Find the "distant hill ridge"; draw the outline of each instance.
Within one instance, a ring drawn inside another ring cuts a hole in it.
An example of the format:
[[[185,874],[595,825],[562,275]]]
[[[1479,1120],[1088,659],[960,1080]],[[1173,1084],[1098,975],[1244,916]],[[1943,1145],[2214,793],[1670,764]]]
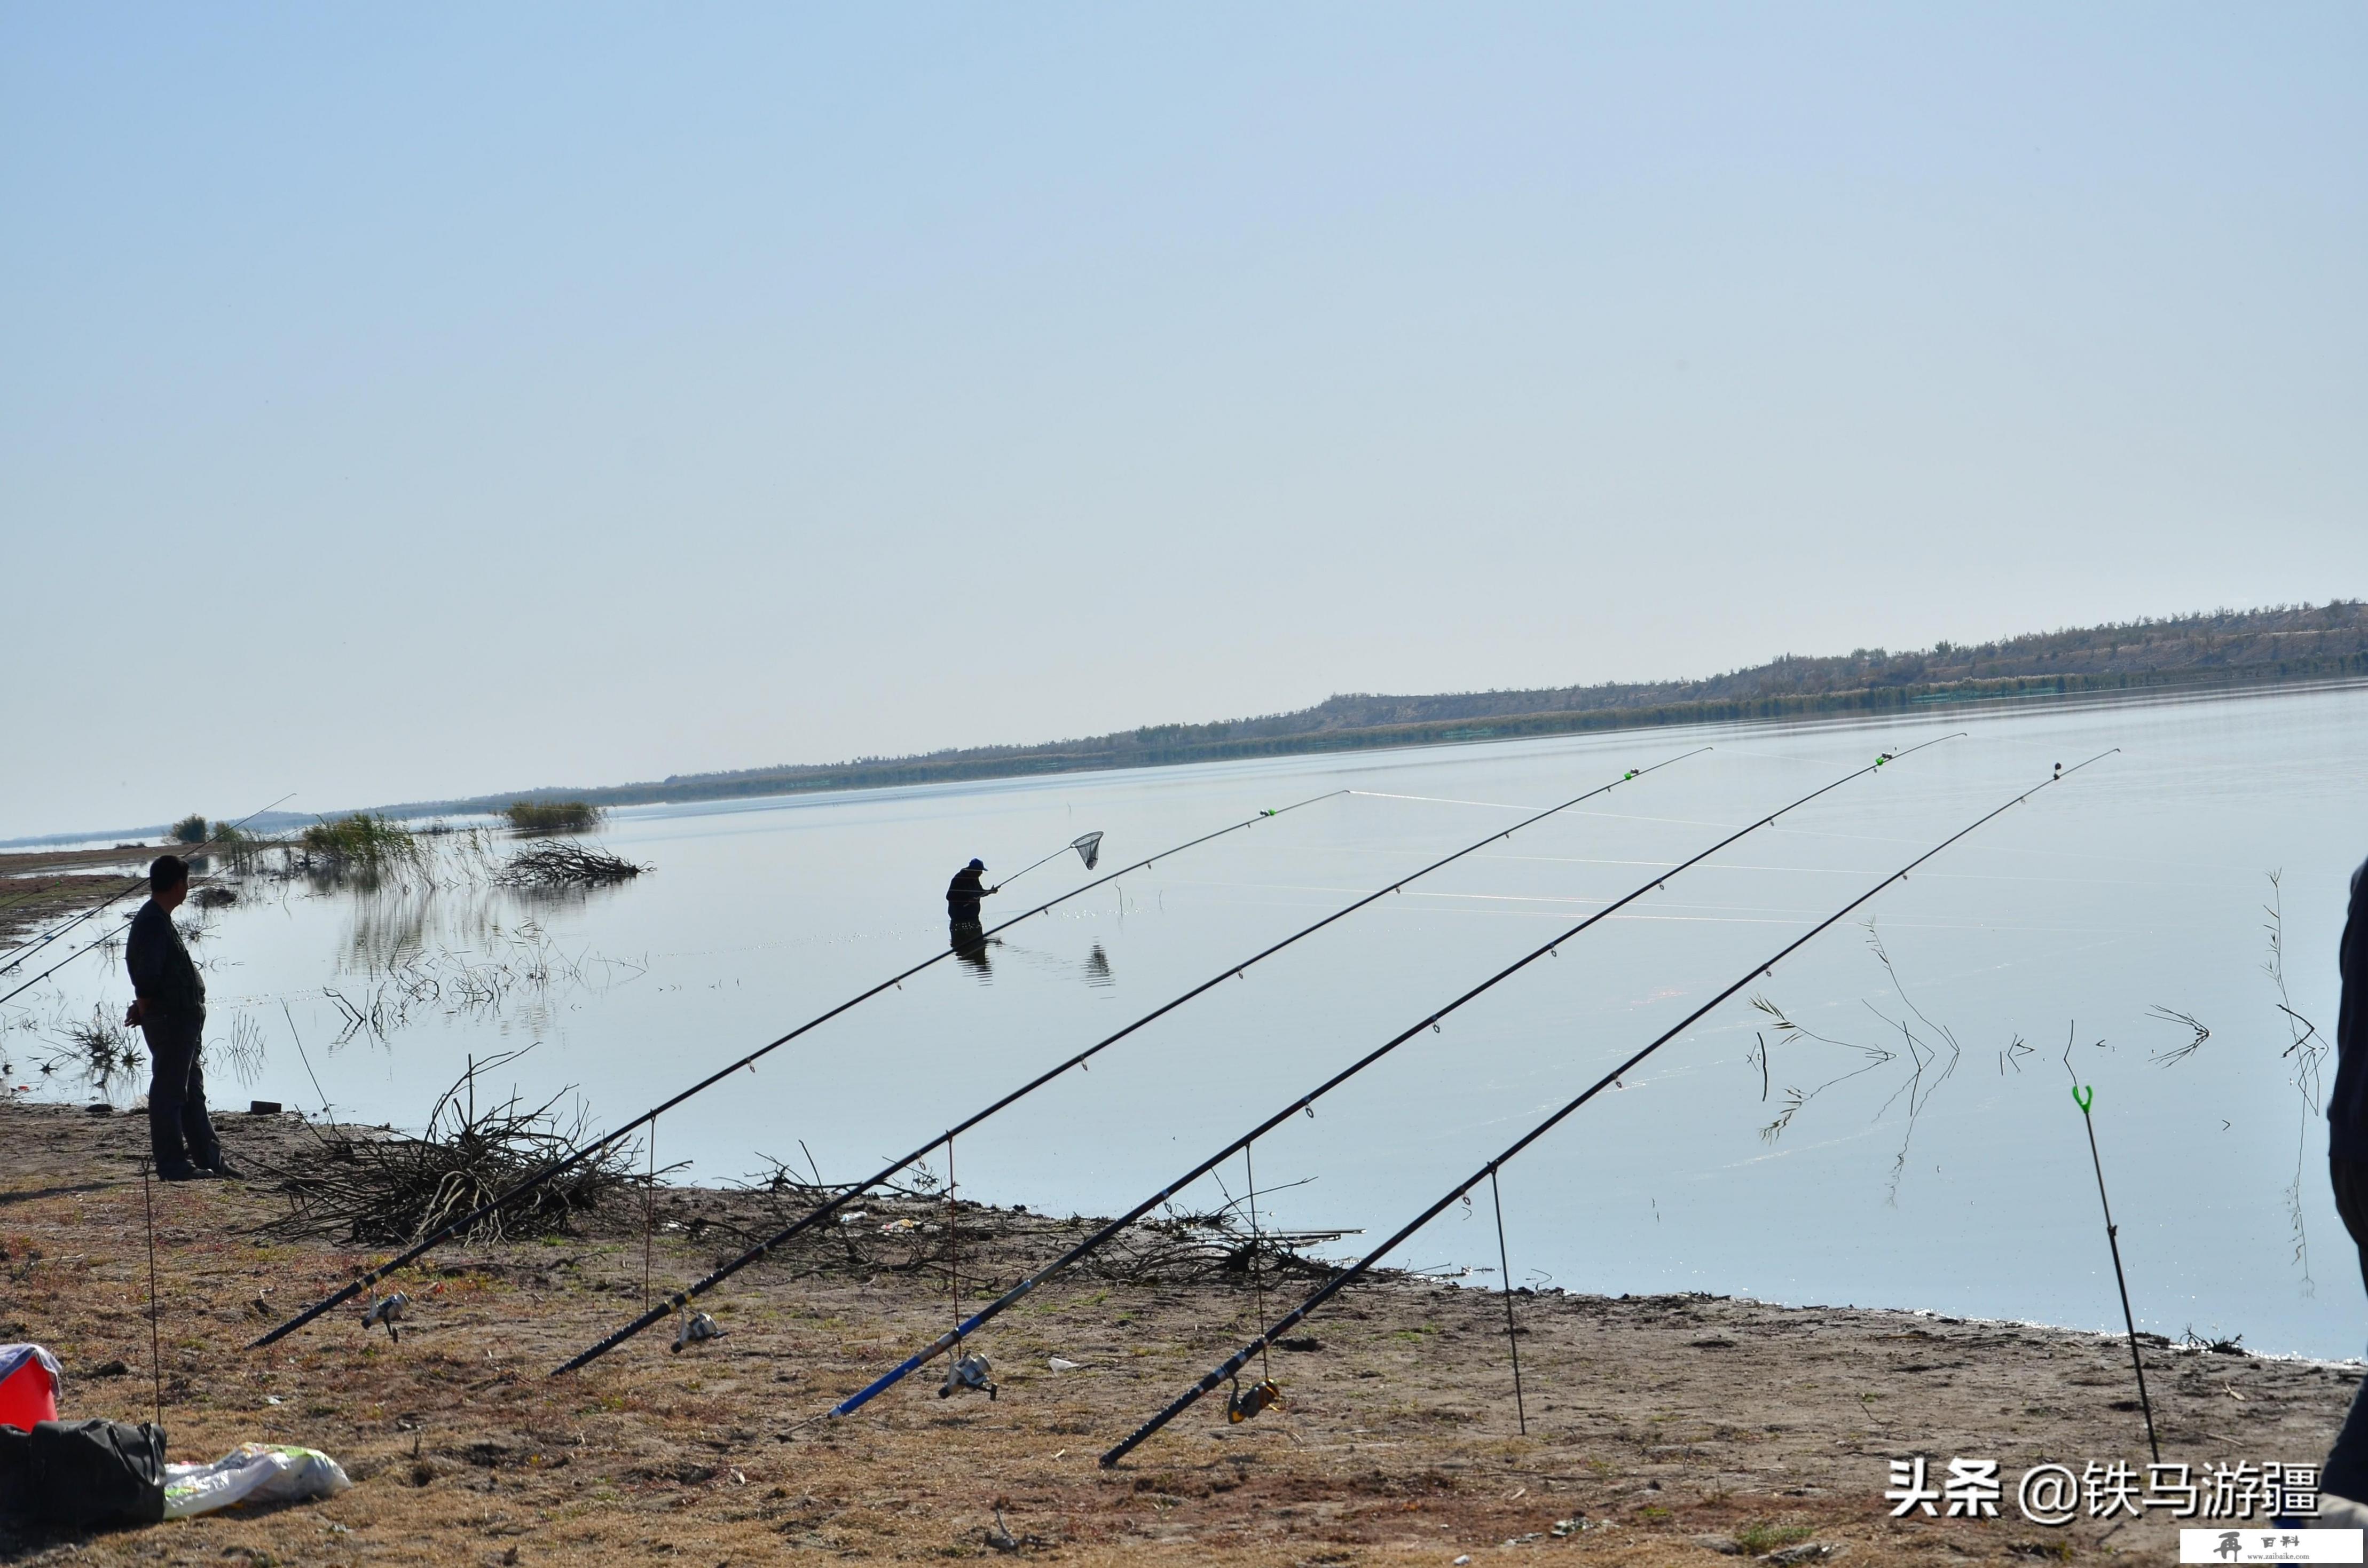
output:
[[[1845,655],[1792,656],[1702,679],[1416,696],[1345,694],[1294,712],[1196,724],[1159,724],[1084,739],[669,777],[662,780],[602,787],[544,787],[464,798],[370,808],[404,819],[499,812],[517,801],[577,800],[614,806],[1167,766],[1204,761],[1733,721],[1906,711],[1928,704],[2088,693],[2186,690],[2368,677],[2368,608],[2356,599],[2146,619],[1902,653],[1863,647]],[[6,841],[22,845],[77,838],[153,838],[165,829],[152,826]],[[256,831],[277,832],[314,819],[276,812],[256,821]]]
[[[401,817],[497,811],[518,800],[582,799],[610,806],[1163,766],[1224,759],[1755,719],[1903,710],[1927,704],[2024,696],[2174,689],[2368,676],[2368,609],[2357,599],[2146,619],[1902,653],[1863,647],[1845,655],[1793,656],[1702,679],[1417,696],[1346,694],[1293,712],[1204,723],[1154,725],[1084,739],[677,776],[656,781],[590,789],[549,787],[453,801],[406,803],[381,809]]]

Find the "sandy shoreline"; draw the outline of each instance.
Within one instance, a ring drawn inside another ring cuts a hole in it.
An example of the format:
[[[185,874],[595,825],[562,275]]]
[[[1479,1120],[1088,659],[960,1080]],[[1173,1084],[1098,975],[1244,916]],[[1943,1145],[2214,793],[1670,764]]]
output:
[[[1081,1273],[1060,1280],[981,1335],[1003,1392],[940,1401],[924,1373],[849,1419],[780,1437],[946,1327],[951,1304],[932,1242],[881,1237],[880,1225],[943,1217],[942,1204],[867,1200],[863,1241],[820,1235],[735,1279],[710,1302],[730,1335],[678,1357],[657,1330],[565,1379],[548,1369],[641,1310],[643,1256],[638,1203],[571,1238],[441,1251],[404,1283],[423,1305],[399,1346],[340,1313],[261,1354],[241,1347],[276,1317],[345,1278],[364,1255],[323,1244],[265,1242],[245,1233],[284,1210],[263,1182],[156,1188],[165,1418],[176,1459],[209,1457],[247,1438],[305,1442],[339,1457],[360,1484],[335,1502],[72,1541],[0,1537],[0,1561],[207,1562],[246,1550],[282,1562],[560,1562],[625,1557],[744,1563],[806,1551],[882,1558],[999,1555],[986,1542],[997,1508],[1024,1556],[1266,1563],[1506,1561],[1529,1553],[1707,1564],[1728,1547],[1791,1552],[1835,1545],[1860,1561],[1949,1562],[2110,1553],[2124,1561],[2175,1561],[2175,1523],[2164,1515],[2044,1528],[2016,1512],[2012,1481],[2033,1463],[2147,1459],[2124,1342],[2087,1333],[1861,1309],[1786,1308],[1715,1297],[1516,1296],[1531,1431],[1518,1434],[1500,1296],[1412,1278],[1357,1287],[1308,1323],[1313,1347],[1273,1357],[1287,1408],[1233,1427],[1211,1399],[1112,1471],[1095,1458],[1252,1333],[1252,1293],[1242,1282],[1158,1284]],[[48,1344],[69,1370],[66,1414],[144,1419],[151,1402],[138,1119],[19,1104],[0,1110],[0,1337]],[[2361,1377],[2359,1368],[2149,1346],[2147,1370],[2167,1461],[2316,1463]],[[766,1194],[671,1189],[656,1202],[651,1272],[661,1293],[738,1249],[731,1238],[793,1211]],[[1995,1458],[2009,1481],[2002,1518],[1890,1520],[1889,1459]],[[966,1300],[1010,1281],[1076,1233],[1072,1219],[962,1207]],[[232,1157],[250,1165],[301,1156],[313,1136],[295,1118],[225,1118]]]

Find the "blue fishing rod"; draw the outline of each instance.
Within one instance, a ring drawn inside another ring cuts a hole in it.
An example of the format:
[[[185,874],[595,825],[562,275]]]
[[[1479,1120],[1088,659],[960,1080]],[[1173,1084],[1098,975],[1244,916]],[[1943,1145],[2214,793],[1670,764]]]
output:
[[[367,1270],[352,1283],[279,1324],[245,1346],[251,1350],[266,1346],[350,1300],[440,1244],[569,1171],[584,1165],[635,1130],[741,1071],[752,1071],[758,1060],[953,955],[949,947],[837,1005],[712,1074],[588,1144],[531,1174],[469,1212],[444,1224],[383,1265]],[[1351,791],[1340,788],[1279,809],[1262,810],[1251,817],[1159,852],[1044,902],[979,934],[983,939],[1128,874],[1217,838]]]
[[[976,1126],[1138,1030],[1229,980],[1241,977],[1248,968],[1446,866],[1520,831],[1630,781],[1712,748],[1703,745],[1641,769],[1629,769],[1619,778],[1502,829],[1368,894],[1214,974],[1007,1094],[859,1183],[850,1186],[686,1290],[650,1308],[641,1316],[553,1370],[554,1376],[578,1369],[673,1314],[687,1311],[690,1303],[796,1236],[820,1223],[847,1204],[918,1162],[935,1149]]]
[[[1815,938],[1918,867],[2003,813],[2120,748],[2116,747],[2067,769],[2058,765],[2054,775],[1966,825],[1904,865],[1760,962],[1515,1141],[1360,1260],[1338,1272],[1281,1318],[1099,1458],[1101,1467],[1111,1467],[1202,1397],[1232,1379],[1256,1356],[1351,1283],[1364,1276],[1436,1217],[1562,1122],[1660,1049]]]
[[[1475,985],[1324,1081],[1080,1242],[1033,1275],[1018,1282],[998,1299],[828,1412],[833,1419],[849,1415],[938,1356],[956,1348],[972,1333],[1114,1238],[1131,1225],[1268,1132],[1303,1112],[1312,1117],[1314,1103],[1483,994],[1621,910],[1695,865],[1817,798],[1912,753],[1957,735],[1943,735],[1900,752],[1880,754],[1874,762],[1855,769],[1734,832],[1667,871],[1660,872]]]

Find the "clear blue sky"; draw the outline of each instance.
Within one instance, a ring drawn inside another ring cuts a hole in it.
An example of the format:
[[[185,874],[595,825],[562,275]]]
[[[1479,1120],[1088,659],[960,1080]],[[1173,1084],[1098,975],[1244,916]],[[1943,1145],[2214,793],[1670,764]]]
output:
[[[1783,653],[1908,646],[2152,612],[2367,592],[2368,12],[2358,6],[57,6],[10,1],[0,11],[0,619],[6,631],[0,835],[243,812],[290,789],[304,808],[1059,735],[1277,710],[1345,690],[1436,690],[1706,673]]]

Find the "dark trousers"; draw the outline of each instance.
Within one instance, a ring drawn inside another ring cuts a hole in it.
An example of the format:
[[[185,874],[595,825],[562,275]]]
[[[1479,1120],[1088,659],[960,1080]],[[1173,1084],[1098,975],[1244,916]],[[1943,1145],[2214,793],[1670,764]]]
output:
[[[2368,1381],[2363,1381],[2320,1474],[2322,1491],[2357,1502],[2368,1502]],[[2360,1252],[2363,1283],[2368,1285],[2368,1163],[2330,1156],[2330,1179],[2338,1210]]]
[[[209,1167],[220,1162],[219,1143],[208,1112],[200,1059],[203,1018],[171,1017],[141,1025],[151,1052],[153,1072],[147,1105],[153,1152],[159,1172],[174,1172],[194,1164]]]

